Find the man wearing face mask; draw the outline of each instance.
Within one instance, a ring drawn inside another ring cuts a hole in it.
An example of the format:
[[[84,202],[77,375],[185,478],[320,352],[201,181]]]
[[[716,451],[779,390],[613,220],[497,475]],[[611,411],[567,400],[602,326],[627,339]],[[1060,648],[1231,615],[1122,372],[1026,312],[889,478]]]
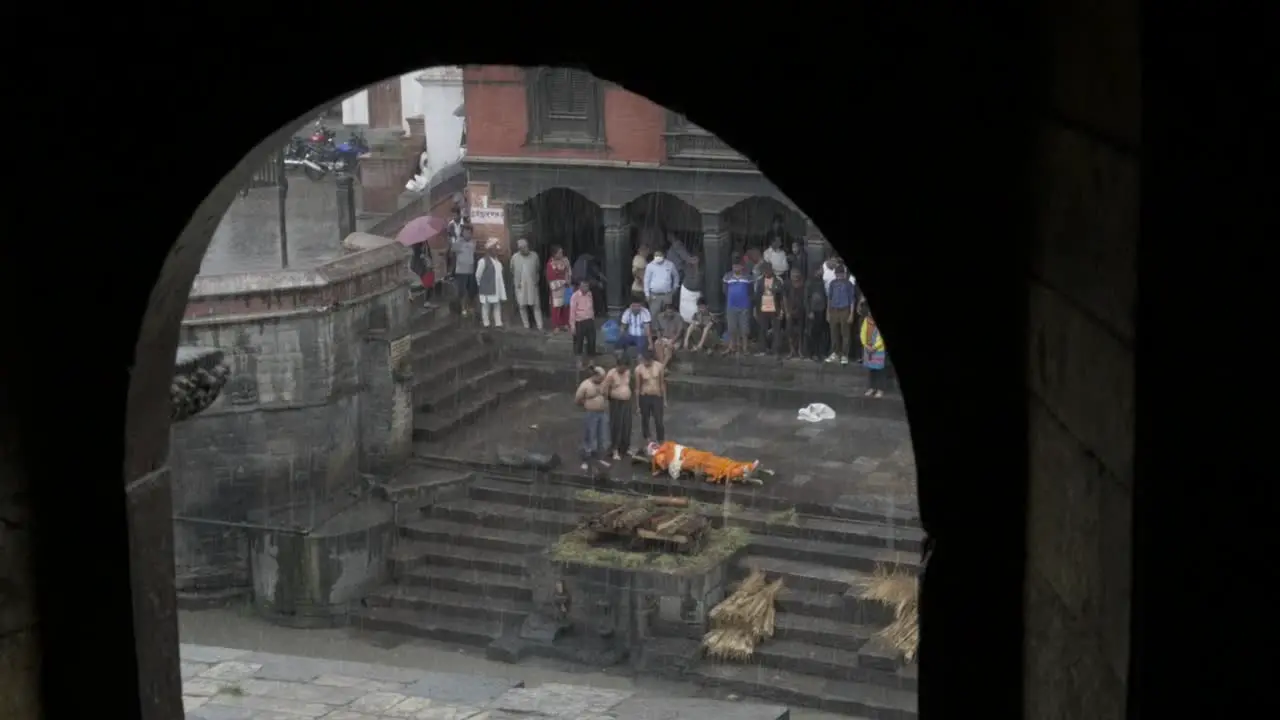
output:
[[[645,297],[648,302],[651,315],[657,316],[671,302],[673,293],[678,282],[678,276],[674,264],[666,258],[662,251],[654,251],[653,261],[649,263],[645,269],[644,284]]]

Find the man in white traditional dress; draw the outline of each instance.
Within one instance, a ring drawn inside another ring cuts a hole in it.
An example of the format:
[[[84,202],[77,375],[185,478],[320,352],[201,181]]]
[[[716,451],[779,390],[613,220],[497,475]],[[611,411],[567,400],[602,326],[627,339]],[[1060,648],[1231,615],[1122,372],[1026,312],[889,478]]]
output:
[[[516,305],[522,324],[526,328],[530,327],[529,314],[532,314],[537,329],[542,330],[543,326],[539,288],[540,259],[537,253],[530,250],[528,240],[521,238],[517,242],[518,251],[512,258],[512,271]]]
[[[476,265],[475,276],[480,305],[481,322],[484,327],[491,327],[491,317],[493,327],[503,327],[501,304],[507,300],[503,267],[497,256],[498,241],[492,238],[485,246],[485,254]]]

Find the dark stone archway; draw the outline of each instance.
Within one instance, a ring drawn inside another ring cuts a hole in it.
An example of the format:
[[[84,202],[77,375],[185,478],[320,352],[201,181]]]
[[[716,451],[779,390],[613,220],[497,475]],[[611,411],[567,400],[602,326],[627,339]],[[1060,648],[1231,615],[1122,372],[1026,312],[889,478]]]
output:
[[[627,254],[619,259],[623,264],[621,275],[632,286],[631,259],[642,245],[650,255],[654,250],[662,250],[674,259],[676,254],[672,249],[673,242],[682,245],[686,254],[701,256],[703,249],[703,228],[702,217],[698,210],[676,196],[666,193],[656,192],[643,195],[623,206],[621,215],[628,234]]]
[[[536,251],[543,262],[550,258],[554,247],[561,247],[573,265],[584,255],[589,254],[602,269],[605,257],[603,212],[599,205],[574,190],[561,187],[552,187],[541,192],[524,203],[527,236],[532,250]],[[603,313],[607,307],[604,291],[595,293],[598,313]],[[539,290],[541,296],[546,297],[549,290],[544,273],[540,273]],[[544,313],[550,309],[544,305]]]
[[[1136,172],[1140,141],[1136,9],[1124,2],[1106,10],[1050,11],[1042,24],[1058,37],[1027,40],[991,14],[955,11],[908,24],[897,14],[866,27],[910,26],[910,33],[857,37],[874,75],[857,75],[864,113],[806,115],[810,136],[848,139],[825,148],[860,182],[813,183],[811,157],[796,157],[795,114],[759,112],[758,77],[732,73],[733,49],[711,46],[721,64],[702,64],[717,86],[672,68],[601,72],[682,110],[748,153],[817,218],[876,296],[878,314],[898,346],[920,460],[922,501],[933,548],[925,585],[921,713],[926,717],[981,700],[991,715],[1115,717],[1127,701],[1149,711],[1162,697],[1234,706],[1250,696],[1225,692],[1228,669],[1170,670],[1149,646],[1130,671],[1128,580],[1141,572],[1145,597],[1172,589],[1134,631],[1135,644],[1184,639],[1161,616],[1226,612],[1258,574],[1165,572],[1160,565],[1208,536],[1249,527],[1253,518],[1227,512],[1184,514],[1178,495],[1195,496],[1165,468],[1216,455],[1195,482],[1232,498],[1257,477],[1231,474],[1251,451],[1238,445],[1226,454],[1213,442],[1178,444],[1205,424],[1145,425],[1141,477],[1134,476],[1135,230],[1112,218],[1136,213],[1137,199],[1112,180]],[[18,303],[21,277],[8,284],[21,343],[8,348],[5,409],[13,411],[3,469],[4,541],[21,560],[5,593],[7,660],[0,696],[33,698],[43,654],[44,710],[52,717],[78,701],[150,718],[180,717],[167,478],[168,390],[181,310],[213,229],[242,180],[289,131],[272,134],[220,182],[233,157],[310,104],[424,60],[413,26],[388,30],[384,52],[278,81],[289,70],[269,53],[228,54],[192,35],[182,49],[164,48],[168,65],[204,79],[200,93],[174,96],[165,110],[198,118],[251,96],[270,99],[239,123],[204,137],[207,165],[168,150],[189,141],[189,126],[152,126],[147,144],[163,149],[148,157],[126,133],[118,155],[137,154],[79,203],[86,235],[158,178],[182,177],[130,245],[132,262],[109,274],[83,274],[76,292],[94,300],[97,363],[61,348],[85,341]],[[1205,192],[1204,176],[1243,190],[1232,163],[1251,156],[1248,133],[1185,133],[1164,181]],[[1169,225],[1190,224],[1216,244],[1204,264],[1256,247],[1267,224],[1243,222],[1250,198],[1242,191],[1235,207],[1212,195],[1159,213]],[[939,294],[953,291],[958,275],[992,331],[993,345],[977,358]],[[1031,137],[1069,149],[1061,165],[1042,168],[1054,194],[1081,199],[1072,209],[1054,209],[1028,190],[1028,160],[1047,154]],[[1242,117],[1248,102],[1211,86],[1218,78],[1201,64],[1180,95],[1214,97],[1214,128]],[[92,533],[95,561],[68,573],[56,542],[33,544],[37,533],[52,540],[61,522]],[[1144,266],[1142,316],[1145,337],[1186,319],[1184,305],[1165,310]],[[54,243],[11,243],[6,267],[61,266],[66,249]],[[68,453],[47,417],[65,421],[70,407],[92,432],[92,452]],[[42,162],[27,162],[39,183],[60,188],[75,157],[41,145]],[[1128,563],[1133,516],[1204,532],[1145,538]],[[779,70],[816,97],[832,79],[804,72],[803,59],[777,58]],[[70,473],[85,479],[71,508],[49,500]],[[439,48],[484,63],[472,39],[445,37]],[[1222,327],[1240,357],[1253,356],[1257,336]],[[103,75],[151,77],[102,55],[96,64]],[[860,203],[858,235],[836,228],[852,196]],[[541,39],[524,60],[550,62],[559,37]],[[1231,550],[1233,570],[1260,556],[1243,542]],[[1168,259],[1170,243],[1147,243],[1143,261]],[[109,674],[96,694],[57,692]],[[1244,426],[1229,410],[1214,414],[1218,431]],[[1078,230],[1060,243],[1043,230],[1074,222]],[[1245,306],[1243,297],[1215,291],[1214,300],[1228,308]],[[1032,482],[1041,496],[1029,517],[1023,501]],[[183,52],[219,58],[221,75]],[[1030,337],[1046,362],[1024,363]],[[1170,696],[1185,672],[1206,673]],[[83,612],[85,587],[93,587],[95,613]],[[992,381],[975,403],[974,377]],[[40,709],[31,699],[17,717],[35,716]],[[34,196],[23,211],[46,212]],[[58,196],[45,218],[66,209]],[[30,589],[40,576],[38,612]],[[1205,280],[1229,275],[1202,267]],[[994,451],[975,469],[975,452]],[[1039,62],[1052,53],[1052,72]]]

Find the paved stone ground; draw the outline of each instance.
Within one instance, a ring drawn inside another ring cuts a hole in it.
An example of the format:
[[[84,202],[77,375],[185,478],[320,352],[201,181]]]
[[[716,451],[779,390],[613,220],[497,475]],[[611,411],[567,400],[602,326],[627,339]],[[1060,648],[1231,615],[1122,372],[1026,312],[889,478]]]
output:
[[[745,401],[724,400],[690,405],[673,402],[666,412],[667,439],[737,459],[762,461],[762,466],[777,472],[761,489],[735,488],[735,492],[760,492],[792,501],[893,508],[916,512],[915,460],[907,422],[845,414],[816,424],[796,419],[796,410],[761,408]],[[439,441],[415,444],[416,451],[457,458],[496,461],[500,447],[558,451],[568,469],[577,468],[582,434],[581,411],[573,405],[570,390],[563,393],[527,392],[513,398],[476,423],[458,430]],[[616,480],[649,475],[648,467],[623,460],[606,471]],[[633,418],[633,447],[640,447],[639,415]]]
[[[181,650],[184,702],[189,720],[298,720],[306,717],[327,720],[627,720],[687,720],[713,718],[728,720],[780,720],[789,717],[786,707],[701,699],[640,696],[633,691],[554,683],[522,688],[522,683],[483,675],[431,672],[393,666],[319,659],[219,647],[183,644]]]

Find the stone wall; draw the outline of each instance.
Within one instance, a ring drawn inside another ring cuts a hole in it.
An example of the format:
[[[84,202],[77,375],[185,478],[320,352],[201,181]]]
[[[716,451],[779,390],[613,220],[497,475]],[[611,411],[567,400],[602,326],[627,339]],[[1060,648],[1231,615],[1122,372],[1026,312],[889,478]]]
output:
[[[1048,0],[1044,19],[1054,53],[1054,116],[1043,124],[1038,179],[1040,230],[1032,249],[1032,276],[1030,280],[1029,417],[1030,468],[1025,666],[1026,718],[1074,717],[1119,718],[1125,713],[1129,647],[1134,417],[1134,327],[1139,188],[1139,64],[1136,2],[1071,4]]]
[[[311,270],[231,275],[197,279],[183,324],[183,344],[223,348],[231,374],[220,398],[200,415],[173,427],[171,445],[176,555],[180,588],[249,584],[248,529],[256,525],[310,531],[325,523],[341,508],[334,502],[363,486],[361,474],[388,475],[408,458],[412,441],[411,370],[404,369],[411,317],[404,272],[406,251],[396,244],[356,252]]]

